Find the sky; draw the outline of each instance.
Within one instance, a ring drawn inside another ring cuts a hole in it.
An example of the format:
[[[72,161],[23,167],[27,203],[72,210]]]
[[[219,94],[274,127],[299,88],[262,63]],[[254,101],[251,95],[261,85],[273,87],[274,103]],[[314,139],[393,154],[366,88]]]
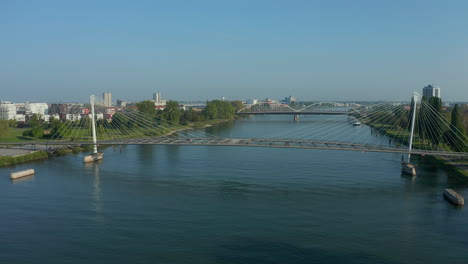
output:
[[[152,93],[160,92],[163,98],[177,100],[248,99],[281,98],[292,95],[301,100],[327,101],[408,100],[414,91],[421,92],[424,85],[433,84],[440,86],[443,101],[468,101],[468,1],[355,0],[297,1],[252,0],[218,1],[141,0],[137,1],[54,1],[42,0],[30,1],[0,0],[0,100],[46,102],[85,102],[92,93],[102,97],[102,92],[111,92],[113,99],[133,101],[152,99]]]

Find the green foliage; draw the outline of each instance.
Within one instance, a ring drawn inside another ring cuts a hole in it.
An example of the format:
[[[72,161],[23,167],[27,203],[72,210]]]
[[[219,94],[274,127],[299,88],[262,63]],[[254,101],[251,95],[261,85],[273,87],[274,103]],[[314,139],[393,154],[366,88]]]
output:
[[[91,128],[91,124],[92,122],[91,118],[87,115],[86,115],[81,119],[82,120],[78,122],[80,122],[79,126],[83,128],[89,128],[87,129]]]
[[[55,155],[65,155],[71,151],[68,149],[56,149],[54,152]]]
[[[438,146],[442,138],[443,131],[442,126],[441,115],[442,117],[442,102],[440,98],[436,97],[431,97],[429,101],[429,103],[432,107],[431,111],[429,111],[429,122],[426,122],[426,126],[429,126],[430,138],[434,146]]]
[[[86,145],[81,147],[83,148],[82,149],[87,152],[93,151],[94,147],[93,145]]]
[[[83,150],[79,147],[73,147],[72,149],[72,153],[75,154],[77,154],[81,152]]]
[[[162,113],[161,119],[169,121],[172,123],[179,123],[181,118],[182,114],[179,108],[179,103],[176,101],[168,101]]]
[[[152,101],[147,101],[149,100],[145,101],[144,101],[137,103],[137,107],[138,111],[142,112],[143,113],[147,114],[151,116],[156,116],[156,112],[155,105]]]
[[[235,100],[237,101],[232,101],[230,102],[233,107],[235,108],[235,112],[237,112],[243,108],[244,108],[244,105],[242,101],[241,101]],[[293,101],[292,103],[294,103]]]
[[[117,128],[120,129],[128,128],[129,124],[129,118],[126,116],[120,113],[117,113],[113,115],[112,120],[112,126]]]
[[[36,126],[36,127],[31,128],[33,129],[23,131],[23,133],[22,135],[26,137],[32,137],[37,139],[43,137],[44,134],[42,133],[44,132],[42,128],[40,126]]]
[[[461,119],[460,107],[456,104],[453,109],[451,113],[451,126],[449,131],[444,134],[444,141],[450,146],[453,151],[460,152],[467,151],[467,140],[465,134],[463,125]]]
[[[9,133],[10,129],[9,121],[7,120],[0,120],[0,139],[2,139],[6,137]]]
[[[182,124],[186,124],[190,122],[199,122],[204,120],[204,114],[203,116],[202,112],[197,112],[193,109],[190,109],[182,112],[181,122]]]
[[[8,120],[8,124],[10,128],[14,128],[18,125],[17,124],[16,120]]]
[[[31,129],[31,136],[37,139],[42,137],[44,132],[42,128],[40,126],[36,126]]]
[[[35,152],[15,157],[11,156],[4,156],[0,157],[0,166],[2,166],[19,163],[32,160],[41,159],[47,158],[48,156],[47,152],[43,151],[37,151]]]
[[[233,118],[235,114],[235,108],[230,102],[226,101],[216,100],[212,100],[214,101],[207,101],[205,111],[205,116],[209,119],[222,119]]]
[[[29,126],[34,127],[36,127],[42,124],[43,121],[42,120],[38,114],[34,114],[30,116],[28,122]]]

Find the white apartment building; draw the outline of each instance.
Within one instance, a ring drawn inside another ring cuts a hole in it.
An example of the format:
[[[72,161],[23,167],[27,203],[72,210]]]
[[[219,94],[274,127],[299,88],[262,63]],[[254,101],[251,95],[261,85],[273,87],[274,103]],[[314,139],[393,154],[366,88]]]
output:
[[[104,114],[102,113],[96,113],[95,116],[95,120],[99,120],[104,119]],[[89,118],[92,118],[92,114],[88,114]]]
[[[107,92],[103,93],[103,102],[106,107],[111,107],[112,105],[112,94],[110,92]]]
[[[54,119],[59,120],[60,120],[60,115],[58,114],[51,115],[45,114],[47,115],[43,115],[42,118],[45,122],[49,122],[51,117],[54,117]]]
[[[14,119],[18,122],[26,122],[26,115],[22,114],[16,114]]]
[[[44,103],[31,103],[27,102],[24,106],[25,106],[25,114],[27,115],[38,114],[42,116],[48,114],[48,104]]]
[[[8,101],[0,101],[0,119],[7,120],[14,120],[16,116],[17,110],[15,105]]]

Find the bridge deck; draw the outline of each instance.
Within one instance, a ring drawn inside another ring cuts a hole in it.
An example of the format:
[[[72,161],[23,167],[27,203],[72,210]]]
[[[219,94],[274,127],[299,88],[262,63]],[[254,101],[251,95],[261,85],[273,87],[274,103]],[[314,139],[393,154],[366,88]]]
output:
[[[238,139],[216,138],[187,138],[165,137],[158,137],[156,138],[145,138],[108,141],[99,141],[98,144],[103,145],[176,145],[209,146],[230,146],[253,147],[287,148],[306,149],[314,149],[341,150],[367,152],[400,153],[409,154],[408,150],[401,148],[362,144],[341,142],[298,140],[270,139]],[[58,146],[71,146],[88,145],[92,143],[88,141],[84,142],[72,141],[53,141],[45,142],[41,141],[33,142],[22,142],[0,143],[0,145],[10,146],[17,145],[35,145]],[[420,155],[446,156],[463,157],[468,157],[468,152],[431,151],[414,149],[410,153]]]

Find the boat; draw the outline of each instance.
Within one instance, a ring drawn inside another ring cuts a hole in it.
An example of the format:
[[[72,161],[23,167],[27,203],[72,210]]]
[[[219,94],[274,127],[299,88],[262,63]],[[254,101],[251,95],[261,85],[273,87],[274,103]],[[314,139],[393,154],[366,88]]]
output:
[[[414,165],[410,163],[404,162],[406,161],[402,161],[401,163],[402,167],[402,173],[413,176],[416,176],[416,170]]]
[[[353,126],[359,126],[362,124],[358,121],[355,121],[353,124]]]
[[[97,152],[99,153],[94,153],[90,155],[85,156],[83,162],[85,163],[92,162],[100,160],[104,159],[103,158],[103,153],[101,152]]]

